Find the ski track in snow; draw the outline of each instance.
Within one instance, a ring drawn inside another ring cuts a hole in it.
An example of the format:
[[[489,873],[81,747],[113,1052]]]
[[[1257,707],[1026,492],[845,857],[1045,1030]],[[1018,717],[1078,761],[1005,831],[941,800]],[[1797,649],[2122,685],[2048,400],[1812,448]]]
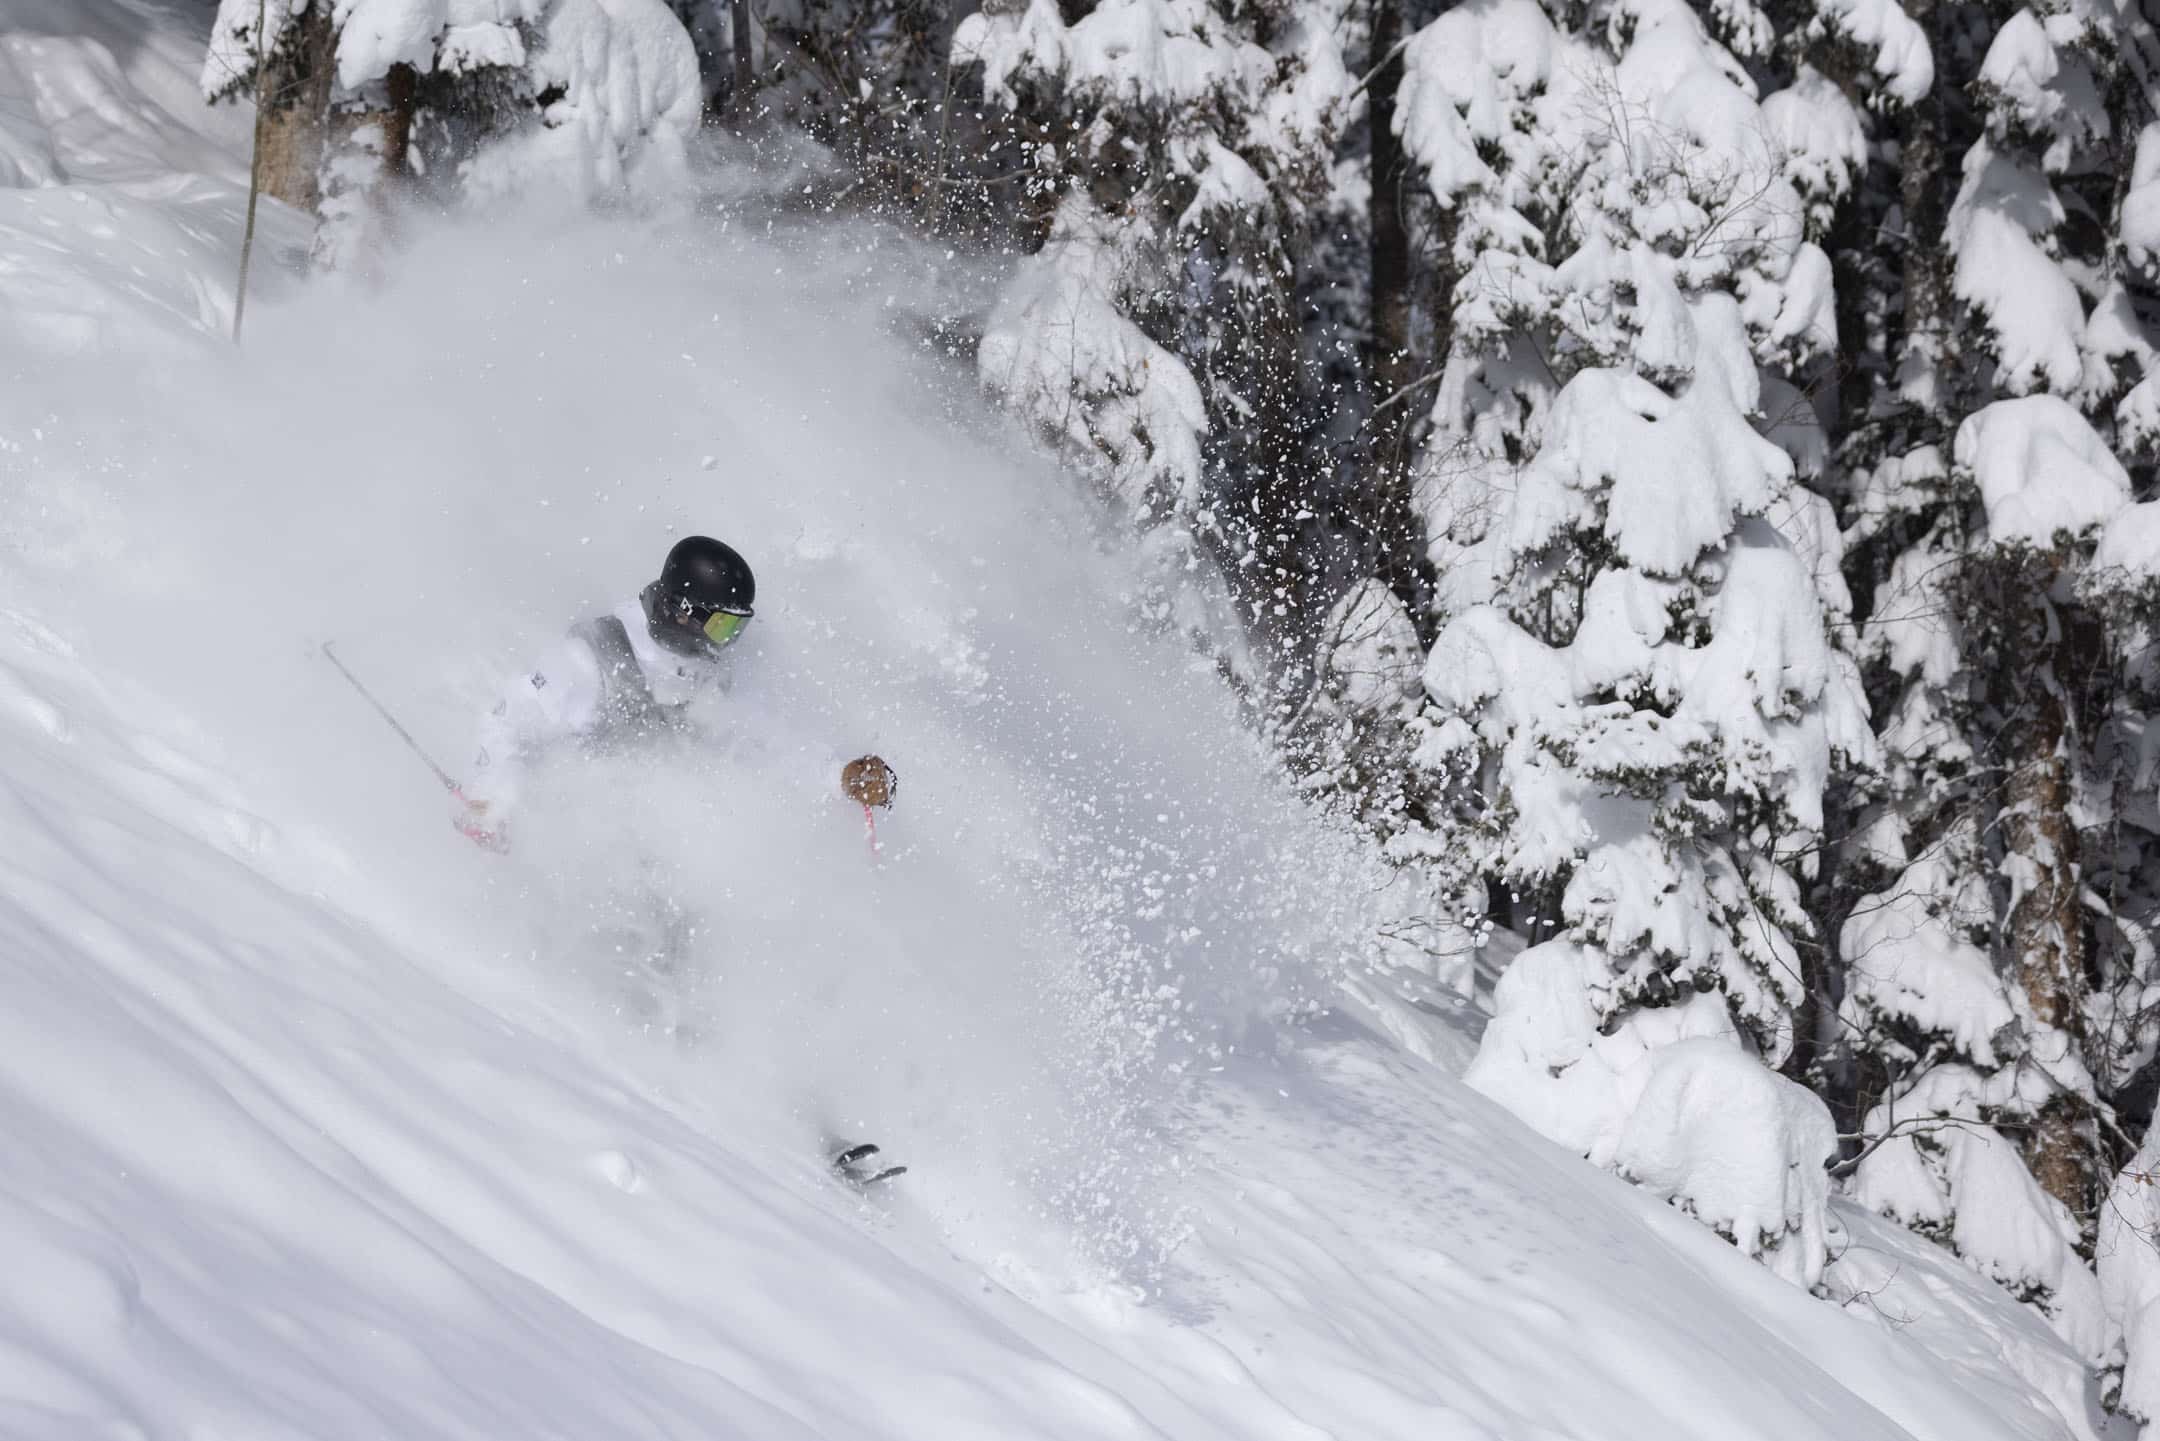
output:
[[[2077,1367],[2032,1317],[1904,1233],[1841,1210],[1856,1295],[1843,1308],[1788,1287],[1683,1216],[1546,1144],[1446,1074],[1331,1012],[1329,936],[1353,921],[1363,862],[1295,808],[1202,668],[1126,621],[1131,572],[1089,543],[1089,518],[885,318],[966,281],[893,240],[773,242],[742,204],[646,220],[535,215],[418,235],[386,288],[329,280],[256,311],[246,353],[216,343],[237,210],[232,120],[188,110],[199,15],[149,0],[0,3],[0,154],[50,155],[0,194],[0,346],[0,751],[0,1434],[10,1437],[1505,1438],[2067,1438],[2094,1435]],[[518,817],[509,860],[477,854],[450,832],[435,787],[314,654],[327,636],[453,769],[494,683],[569,621],[630,591],[678,529],[715,530],[759,565],[761,614],[699,752],[558,768]],[[684,973],[656,986],[586,943],[621,897],[683,899],[699,936]],[[879,869],[830,783],[838,758],[877,747],[903,776]],[[830,1183],[816,1149],[831,1134],[880,1139],[913,1173],[867,1198]],[[678,1046],[634,1024],[657,987],[699,1034]],[[305,229],[272,209],[273,256]]]

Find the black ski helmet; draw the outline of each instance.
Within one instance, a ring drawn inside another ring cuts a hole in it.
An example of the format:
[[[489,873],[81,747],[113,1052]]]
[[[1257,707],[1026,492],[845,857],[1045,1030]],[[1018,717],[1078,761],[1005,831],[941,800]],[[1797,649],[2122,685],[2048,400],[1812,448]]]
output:
[[[753,611],[755,580],[749,565],[735,549],[707,536],[689,536],[678,542],[669,552],[658,579],[646,587],[642,598],[652,638],[674,650],[693,652],[705,646],[698,627],[716,611],[748,617]]]
[[[751,614],[755,597],[755,580],[749,565],[737,551],[720,541],[704,536],[690,536],[678,542],[668,553],[658,581],[662,597],[702,613],[717,610],[740,614]]]

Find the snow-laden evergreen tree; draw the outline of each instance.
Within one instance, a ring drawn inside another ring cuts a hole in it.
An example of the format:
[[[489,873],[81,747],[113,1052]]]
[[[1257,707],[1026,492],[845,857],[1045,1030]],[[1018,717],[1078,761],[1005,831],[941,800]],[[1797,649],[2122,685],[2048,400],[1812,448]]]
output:
[[[2091,909],[2114,922],[2103,932],[2102,967],[2088,1007],[2093,1032],[2107,1041],[2095,1049],[2097,1078],[2125,1128],[2143,1126],[2143,1142],[2113,1178],[2099,1213],[2095,1255],[2110,1339],[2123,1366],[2118,1404],[2147,1423],[2160,1419],[2160,1140],[2151,1132],[2151,1093],[2160,1047],[2160,966],[2155,963],[2154,931],[2160,912],[2160,736],[2150,720],[2160,703],[2160,507],[2151,500],[2160,445],[2160,186],[2160,124],[2147,119],[2131,143],[2124,129],[2116,131],[2116,153],[2133,163],[2120,175],[2110,259],[2102,295],[2087,326],[2088,349],[2109,368],[2099,395],[2114,423],[2114,451],[2147,501],[2116,512],[2101,532],[2083,590],[2106,618],[2121,681],[2100,727],[2096,753],[2108,763],[2111,786],[2094,801],[2103,823],[2088,832],[2085,856]],[[2134,114],[2120,99],[2110,110],[2119,123]]]
[[[1795,487],[1796,455],[1819,467],[1823,445],[1784,419],[1804,374],[1836,346],[1829,259],[1807,238],[1810,205],[1835,202],[1855,150],[1849,106],[1818,86],[1761,104],[1747,71],[1688,6],[1651,3],[1614,11],[1602,32],[1567,36],[1531,0],[1476,0],[1446,13],[1411,42],[1399,113],[1406,147],[1447,211],[1457,273],[1448,360],[1420,482],[1444,624],[1425,678],[1441,720],[1423,755],[1455,758],[1481,776],[1480,858],[1507,923],[1536,943],[1506,971],[1472,1079],[1553,1137],[1654,1184],[1803,1281],[1819,1271],[1822,1193],[1832,1128],[1822,1105],[1769,1071],[1789,1057],[1806,988],[1797,944],[1811,935],[1796,876],[1824,832],[1823,796],[1834,766],[1869,765],[1873,749],[1855,669],[1832,642],[1817,576],[1836,556],[1823,507]],[[1700,1095],[1707,1076],[1759,1075],[1755,1120],[1775,1132],[1757,1174],[1773,1199],[1743,1206],[1669,1172],[1642,1126],[1666,1139],[1705,1121],[1675,1099]],[[1763,25],[1734,11],[1735,35],[1760,48]]]
[[[1936,88],[1903,119],[1905,252],[1895,304],[1878,316],[1886,365],[1847,437],[1849,541],[1886,767],[1884,792],[1845,851],[1851,875],[1873,877],[1842,927],[1850,1032],[1870,1146],[1852,1182],[1858,1197],[1943,1239],[1977,1267],[2034,1300],[2073,1344],[2097,1360],[2109,1343],[2084,1258],[2106,1176],[2122,1158],[2108,1101],[2152,1060],[2149,834],[2130,807],[2137,722],[2122,724],[2131,636],[2109,618],[2126,614],[2092,563],[2096,530],[2130,499],[2131,481],[2112,451],[2113,410],[2150,354],[2136,315],[2134,266],[2118,241],[2134,87],[2124,66],[2127,14],[2102,8],[1998,11],[1945,7],[1927,12],[1942,65]]]
[[[1977,1267],[2037,1302],[2070,1341],[2096,1360],[2106,1346],[2093,1281],[2081,1253],[2091,1208],[2080,1204],[2094,1160],[2093,1111],[2102,1106],[2088,1003],[2095,966],[2074,791],[2087,783],[2087,683],[2106,667],[2099,651],[2066,666],[2068,648],[2103,645],[2065,567],[2082,567],[2098,527],[2129,502],[2128,475],[2072,404],[2053,395],[1995,401],[1959,427],[1948,475],[1928,478],[1947,493],[1928,546],[1902,555],[1887,608],[1871,626],[1888,667],[1909,675],[1884,740],[1896,758],[1892,791],[1929,839],[1915,849],[1902,820],[1879,826],[1867,839],[1873,854],[1903,861],[1893,884],[1861,901],[1845,925],[1846,1015],[1869,1059],[1889,1080],[1864,1120],[1871,1143],[1853,1179],[1857,1198],[1945,1240]],[[1968,665],[1960,651],[2007,658],[1987,670]],[[2000,761],[1975,751],[1972,736],[1995,736]]]
[[[1326,600],[1313,592],[1304,541],[1311,529],[1306,398],[1310,388],[1293,301],[1295,270],[1348,87],[1328,5],[1300,0],[1218,7],[1207,0],[1111,0],[1067,14],[1049,0],[994,0],[958,28],[952,58],[977,73],[985,102],[1019,116],[1031,141],[1015,160],[1032,175],[1027,192],[1042,216],[1042,241],[992,313],[980,350],[979,373],[987,389],[1060,443],[1160,555],[1164,620],[1174,620],[1180,595],[1223,589],[1199,576],[1211,557],[1223,564],[1247,626],[1263,635],[1312,641]]]
[[[586,195],[616,191],[641,174],[672,173],[681,167],[700,104],[695,57],[689,38],[662,0],[273,0],[221,0],[202,74],[203,93],[212,101],[252,95],[259,66],[265,75],[265,189],[274,196],[322,215],[317,256],[334,265],[375,249],[386,186],[430,175],[492,192],[515,188],[536,172]]]
[[[1666,1046],[1709,1035],[1777,1066],[1789,1051],[1803,983],[1794,941],[1808,929],[1790,865],[1820,834],[1822,789],[1832,763],[1866,757],[1857,683],[1828,642],[1807,564],[1762,515],[1790,479],[1790,462],[1752,430],[1728,377],[1750,378],[1735,304],[1714,294],[1691,306],[1693,324],[1708,333],[1690,372],[1663,385],[1616,367],[1581,371],[1556,398],[1536,456],[1516,473],[1516,495],[1488,521],[1494,598],[1452,614],[1427,664],[1427,690],[1456,721],[1456,750],[1474,754],[1485,780],[1484,869],[1514,897],[1516,926],[1545,938],[1509,967],[1471,1079],[1550,1135],[1606,1163],[1620,1163],[1634,1112]],[[1793,1142],[1822,1148],[1779,1163],[1819,1169],[1828,1158],[1829,1116],[1804,1109]],[[1742,1245],[1774,1244],[1805,1222],[1780,1212]]]

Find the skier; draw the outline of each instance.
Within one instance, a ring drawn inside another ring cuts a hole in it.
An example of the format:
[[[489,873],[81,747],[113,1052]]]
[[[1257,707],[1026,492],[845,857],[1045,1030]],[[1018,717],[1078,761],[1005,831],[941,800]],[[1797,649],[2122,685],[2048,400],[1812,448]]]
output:
[[[608,613],[573,626],[535,668],[514,678],[481,724],[472,778],[456,790],[454,823],[467,837],[490,849],[506,849],[505,823],[530,761],[573,740],[592,748],[611,748],[679,730],[689,701],[720,677],[720,654],[738,639],[754,614],[755,580],[748,563],[732,548],[707,536],[691,536],[672,547],[656,580]]]
[[[576,624],[533,669],[515,677],[479,725],[480,742],[471,781],[452,788],[455,826],[467,837],[490,850],[508,850],[506,817],[517,798],[525,770],[534,759],[573,743],[587,751],[610,750],[685,732],[689,702],[720,679],[724,653],[739,640],[754,615],[755,579],[747,561],[731,547],[707,536],[690,536],[671,548],[656,580],[606,614]],[[845,765],[841,789],[866,810],[891,806],[898,776],[881,758],[868,754]],[[830,1159],[840,1177],[858,1186],[885,1180],[906,1170],[877,1164],[877,1145],[839,1146]],[[669,933],[660,950],[672,953],[688,928],[688,919],[670,898],[660,898],[659,930]],[[673,955],[662,955],[646,963],[657,972],[672,969]]]

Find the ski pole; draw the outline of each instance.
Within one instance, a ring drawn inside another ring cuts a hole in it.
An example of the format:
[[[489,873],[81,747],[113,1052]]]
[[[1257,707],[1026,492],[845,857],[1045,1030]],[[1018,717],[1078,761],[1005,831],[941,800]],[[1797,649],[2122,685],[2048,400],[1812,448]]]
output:
[[[325,641],[321,648],[323,655],[382,718],[412,752],[422,761],[445,788],[454,794],[462,793],[459,784],[430,757],[410,733],[335,654],[331,642]]]

